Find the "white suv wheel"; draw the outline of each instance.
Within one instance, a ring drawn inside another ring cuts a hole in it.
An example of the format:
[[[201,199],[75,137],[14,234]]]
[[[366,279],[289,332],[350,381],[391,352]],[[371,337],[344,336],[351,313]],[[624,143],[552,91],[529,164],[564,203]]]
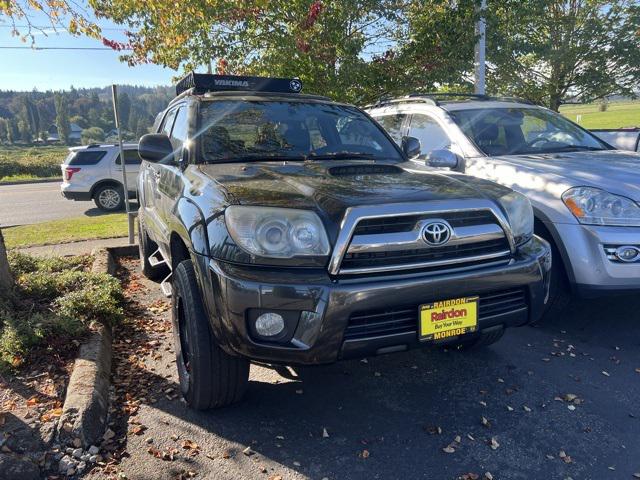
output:
[[[122,195],[120,191],[117,187],[110,186],[106,186],[101,188],[97,194],[96,199],[96,203],[98,207],[104,210],[116,210],[122,207]]]

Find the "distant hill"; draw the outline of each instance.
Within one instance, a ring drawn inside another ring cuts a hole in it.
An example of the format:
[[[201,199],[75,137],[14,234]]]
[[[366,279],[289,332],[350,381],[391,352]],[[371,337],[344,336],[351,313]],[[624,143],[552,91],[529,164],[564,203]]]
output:
[[[20,140],[41,138],[56,121],[56,115],[53,91],[14,91],[0,90],[0,142],[15,141],[17,136]],[[164,109],[175,93],[173,87],[147,87],[131,85],[118,86],[119,97],[123,97],[120,109],[124,127],[129,132],[131,137],[138,137],[147,132],[158,112]],[[77,89],[73,88],[64,92],[68,103],[70,121],[85,130],[92,128],[91,133],[95,134],[95,127],[106,133],[114,129],[113,113],[110,87]],[[12,133],[7,133],[8,129],[13,129]]]

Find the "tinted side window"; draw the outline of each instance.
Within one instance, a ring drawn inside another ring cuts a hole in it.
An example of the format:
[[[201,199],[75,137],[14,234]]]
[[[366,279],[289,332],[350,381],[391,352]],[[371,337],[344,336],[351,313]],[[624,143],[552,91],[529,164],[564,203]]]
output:
[[[105,156],[107,152],[103,150],[84,150],[76,152],[67,165],[95,165],[99,163],[101,159]]]
[[[141,165],[141,160],[138,154],[138,150],[125,150],[124,154],[125,158],[125,165]],[[118,155],[115,162],[117,165],[121,165],[120,155]]]
[[[170,137],[175,148],[182,145],[187,138],[188,130],[187,115],[188,111],[186,107],[182,107],[178,109],[176,117],[174,123],[172,132]]]
[[[397,144],[401,145],[402,138],[403,134],[402,127],[406,115],[402,114],[397,114],[393,115],[388,115],[380,117],[374,118],[388,133]]]
[[[175,108],[168,113],[163,122],[160,128],[159,133],[164,133],[168,136],[171,136],[170,135],[173,125],[176,113],[176,112]]]
[[[408,135],[417,138],[421,144],[421,154],[427,154],[434,150],[447,148],[451,145],[451,141],[446,133],[434,119],[426,115],[415,114],[412,117]]]

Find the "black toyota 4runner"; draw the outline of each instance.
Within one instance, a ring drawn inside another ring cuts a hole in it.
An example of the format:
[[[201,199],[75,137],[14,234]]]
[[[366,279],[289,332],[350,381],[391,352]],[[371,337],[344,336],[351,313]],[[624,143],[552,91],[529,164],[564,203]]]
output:
[[[548,244],[533,235],[533,216],[528,199],[512,190],[480,179],[428,169],[419,170],[407,160],[420,151],[418,140],[406,136],[400,149],[377,123],[357,108],[317,96],[300,94],[300,80],[190,74],[178,83],[178,95],[158,117],[154,132],[141,138],[138,151],[144,161],[138,180],[140,251],[144,275],[162,280],[163,289],[172,297],[176,353],[181,390],[189,405],[199,409],[218,407],[240,400],[247,384],[250,360],[273,364],[324,364],[342,359],[402,351],[418,346],[441,343],[463,348],[489,344],[500,338],[505,327],[524,325],[540,317],[547,297],[551,259]]]

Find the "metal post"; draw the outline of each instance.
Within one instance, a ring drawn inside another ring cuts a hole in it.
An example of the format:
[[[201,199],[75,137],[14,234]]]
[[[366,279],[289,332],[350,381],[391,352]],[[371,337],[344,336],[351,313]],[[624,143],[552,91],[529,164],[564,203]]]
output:
[[[117,87],[114,83],[112,86],[112,95],[114,112],[115,124],[117,130],[121,164],[123,181],[125,203],[128,225],[128,238],[129,244],[134,244],[134,235],[132,217],[130,211],[129,194],[126,173],[126,165],[122,140],[117,101]]]
[[[485,18],[486,4],[486,0],[482,0],[481,2],[478,21],[476,23],[476,35],[479,36],[475,46],[474,65],[474,89],[476,94],[485,95],[485,83],[486,61],[485,57],[486,49],[486,22]]]

